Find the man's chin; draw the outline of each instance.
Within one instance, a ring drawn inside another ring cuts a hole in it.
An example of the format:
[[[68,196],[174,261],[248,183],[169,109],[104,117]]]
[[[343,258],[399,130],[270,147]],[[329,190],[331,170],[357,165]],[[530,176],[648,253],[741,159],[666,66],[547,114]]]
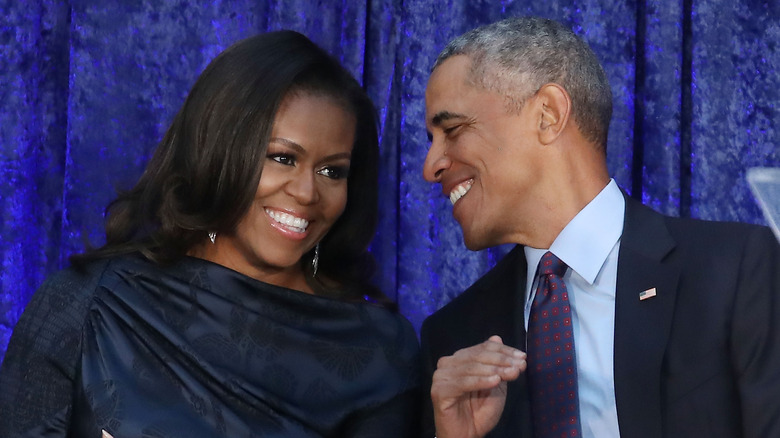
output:
[[[466,248],[472,251],[479,251],[496,245],[491,245],[486,239],[475,236],[470,233],[463,232],[463,236],[464,244]]]
[[[463,241],[466,248],[472,251],[477,251],[500,246],[507,243],[515,243],[515,241],[505,234],[502,234],[499,229],[489,228],[481,227],[483,228],[467,228],[460,224],[462,233]]]

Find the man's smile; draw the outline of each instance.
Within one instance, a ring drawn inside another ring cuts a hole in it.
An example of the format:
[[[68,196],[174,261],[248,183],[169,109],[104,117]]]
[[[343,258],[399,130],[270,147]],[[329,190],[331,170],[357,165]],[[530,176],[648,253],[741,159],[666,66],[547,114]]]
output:
[[[450,192],[449,196],[452,206],[467,193],[472,187],[473,183],[473,179],[470,179],[458,185]]]

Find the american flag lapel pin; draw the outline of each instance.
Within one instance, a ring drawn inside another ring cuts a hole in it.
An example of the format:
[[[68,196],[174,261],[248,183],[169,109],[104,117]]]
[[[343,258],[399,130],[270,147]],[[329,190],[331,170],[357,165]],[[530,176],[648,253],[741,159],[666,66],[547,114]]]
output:
[[[656,288],[651,288],[639,293],[639,297],[640,301],[648,299],[656,296],[657,292],[656,293]]]

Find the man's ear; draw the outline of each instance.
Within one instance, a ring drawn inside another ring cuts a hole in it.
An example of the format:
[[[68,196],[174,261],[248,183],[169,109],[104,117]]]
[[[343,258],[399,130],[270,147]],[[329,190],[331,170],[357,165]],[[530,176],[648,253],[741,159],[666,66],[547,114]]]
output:
[[[571,99],[566,90],[557,84],[550,83],[541,87],[535,96],[539,106],[538,118],[538,129],[539,141],[543,144],[549,144],[555,141],[561,134],[567,126],[571,111]]]

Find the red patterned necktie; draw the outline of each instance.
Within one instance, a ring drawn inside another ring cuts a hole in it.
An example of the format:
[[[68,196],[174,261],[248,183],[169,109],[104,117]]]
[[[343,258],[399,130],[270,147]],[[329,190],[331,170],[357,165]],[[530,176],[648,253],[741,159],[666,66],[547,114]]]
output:
[[[529,367],[528,369],[535,438],[568,438],[581,436],[576,360],[571,311],[567,290],[562,278],[568,266],[549,251],[542,258],[538,270],[539,284],[530,312],[527,350]]]

